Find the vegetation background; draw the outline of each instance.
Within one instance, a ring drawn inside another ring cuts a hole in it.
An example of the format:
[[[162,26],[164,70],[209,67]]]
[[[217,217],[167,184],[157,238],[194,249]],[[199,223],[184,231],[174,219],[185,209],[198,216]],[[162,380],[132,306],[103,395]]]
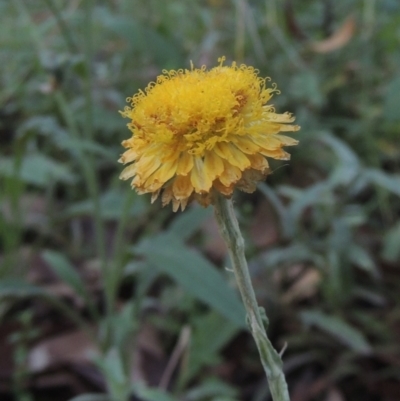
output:
[[[119,181],[121,141],[130,135],[117,111],[123,109],[126,99],[166,69],[188,68],[189,64],[215,66],[219,56],[253,65],[279,85],[282,94],[273,98],[279,112],[292,111],[302,127],[290,163],[273,162],[274,172],[255,194],[236,193],[235,203],[247,244],[248,258],[259,301],[266,309],[270,320],[268,331],[277,350],[286,347],[283,358],[293,401],[398,401],[400,397],[400,51],[400,2],[396,0],[167,0],[2,0],[0,8],[0,399],[24,401],[128,401],[200,401],[269,400],[268,389],[253,341],[246,331],[243,309],[237,295],[224,248],[213,222],[212,209],[193,206],[179,214],[131,191],[127,183]]]

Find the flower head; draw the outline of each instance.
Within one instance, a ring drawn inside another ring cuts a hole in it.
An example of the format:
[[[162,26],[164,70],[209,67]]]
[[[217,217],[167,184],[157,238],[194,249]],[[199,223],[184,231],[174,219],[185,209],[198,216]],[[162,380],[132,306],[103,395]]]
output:
[[[275,86],[268,88],[265,79],[258,76],[258,71],[252,67],[233,63],[229,66],[223,65],[225,58],[220,58],[218,66],[207,71],[205,66],[198,69],[171,71],[165,71],[145,89],[127,100],[132,104],[120,113],[132,121],[127,124],[133,135],[122,143],[126,149],[119,161],[128,165],[122,172],[120,178],[125,180],[133,178],[132,185],[139,194],[152,193],[152,202],[161,194],[163,206],[172,202],[174,211],[185,208],[190,199],[196,199],[204,206],[211,204],[215,190],[227,197],[231,196],[235,188],[252,193],[257,182],[265,178],[269,171],[267,157],[288,161],[290,157],[281,147],[295,145],[298,141],[279,133],[299,130],[299,126],[289,124],[295,120],[289,113],[276,114],[273,105],[266,104],[277,90]]]

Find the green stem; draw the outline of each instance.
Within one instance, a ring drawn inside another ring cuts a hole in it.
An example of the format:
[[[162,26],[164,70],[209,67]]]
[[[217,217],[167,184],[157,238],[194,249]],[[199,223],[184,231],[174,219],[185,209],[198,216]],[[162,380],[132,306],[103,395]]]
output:
[[[67,45],[71,53],[79,53],[79,48],[76,43],[75,39],[73,37],[72,32],[69,28],[65,22],[61,13],[57,6],[53,0],[44,0],[49,9],[53,14],[62,34],[64,37]]]
[[[129,220],[129,213],[132,206],[132,203],[135,196],[135,191],[129,190],[126,194],[125,201],[123,205],[121,214],[119,218],[119,222],[116,231],[114,243],[114,256],[115,264],[112,269],[108,272],[108,277],[110,289],[110,300],[111,305],[115,305],[116,298],[117,294],[118,286],[121,281],[123,273],[124,265],[124,259],[126,244],[126,240],[124,236],[125,230],[128,224]]]
[[[278,6],[273,0],[267,3],[267,11],[265,20],[267,29],[268,29],[271,35],[276,41],[288,58],[297,69],[302,70],[307,70],[308,68],[306,62],[302,58],[296,48],[290,42],[286,37],[283,31],[279,25],[277,12]]]
[[[282,361],[280,356],[273,347],[267,336],[263,323],[262,314],[257,302],[251,280],[245,255],[245,247],[244,242],[234,210],[232,201],[225,198],[218,194],[215,203],[215,214],[221,235],[227,244],[235,275],[243,302],[247,313],[247,317],[250,329],[257,346],[262,364],[267,377],[271,394],[274,401],[290,401],[288,390],[284,374],[282,368]]]
[[[105,229],[102,217],[102,212],[100,202],[100,192],[99,183],[95,173],[95,163],[91,154],[85,155],[92,170],[92,178],[90,195],[93,201],[94,209],[95,238],[101,264],[101,268],[103,277],[105,291],[106,313],[109,319],[113,314],[114,310],[114,306],[112,302],[112,284],[109,278],[109,272],[106,251]],[[93,123],[94,119],[93,113],[94,109],[93,98],[93,79],[92,74],[93,52],[93,20],[94,0],[84,0],[84,43],[85,69],[84,91],[86,116],[84,128],[85,130],[85,135],[90,141],[94,141],[94,127]]]
[[[245,8],[246,5],[243,0],[235,0],[236,12],[236,18],[235,41],[235,50],[234,52],[235,56],[235,60],[240,63],[244,58],[244,53],[246,37],[245,32],[245,19],[244,15],[246,11]]]

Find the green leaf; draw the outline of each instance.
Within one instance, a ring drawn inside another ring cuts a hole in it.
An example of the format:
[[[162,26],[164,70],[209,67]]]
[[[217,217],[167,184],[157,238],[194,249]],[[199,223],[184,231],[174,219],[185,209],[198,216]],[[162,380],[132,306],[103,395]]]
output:
[[[80,296],[87,301],[89,298],[85,286],[81,278],[67,258],[58,252],[47,250],[42,252],[42,256],[49,266],[55,273],[59,278],[67,284]]]
[[[59,278],[72,288],[78,296],[82,297],[88,307],[94,318],[98,318],[98,312],[94,303],[88,292],[84,283],[80,276],[72,264],[68,260],[65,256],[60,253],[51,250],[47,250],[42,252],[43,259],[47,262],[49,266]]]
[[[8,279],[4,279],[0,281],[0,297],[25,297],[41,295],[47,295],[47,293],[41,289],[41,288],[31,284],[24,280],[18,279],[14,279],[10,278]]]
[[[105,394],[84,394],[72,398],[68,401],[111,401],[109,396]]]
[[[308,102],[315,107],[321,107],[325,101],[325,97],[321,91],[319,79],[318,75],[314,72],[310,71],[305,72],[296,74],[292,76],[290,91],[295,98],[300,101],[300,100]]]
[[[369,169],[365,171],[365,176],[373,183],[386,189],[396,195],[400,197],[400,176],[396,175],[391,175],[387,174],[382,171],[375,169]]]
[[[273,248],[262,253],[261,255],[262,261],[265,267],[272,269],[276,269],[283,265],[292,265],[293,263],[304,262],[311,262],[317,266],[321,267],[325,265],[325,261],[320,255],[309,248],[308,245],[303,244],[294,242],[290,245],[286,246]]]
[[[125,199],[127,195],[121,191],[116,189],[111,189],[100,196],[100,207],[103,220],[118,220],[124,212],[124,207]],[[86,215],[92,215],[95,211],[95,206],[93,200],[88,199],[70,205],[65,211],[66,216],[71,217]],[[134,199],[129,211],[129,216],[140,216],[145,212],[148,206],[145,197],[140,196],[133,192]]]
[[[211,208],[193,207],[187,211],[178,215],[171,224],[169,228],[168,227],[168,232],[172,234],[178,238],[183,240],[189,238],[198,230],[200,225],[208,218],[212,215]]]
[[[129,391],[130,387],[128,378],[124,368],[123,363],[121,356],[122,350],[119,350],[115,347],[111,347],[108,351],[105,356],[99,356],[95,358],[95,362],[102,371],[106,379],[111,399],[114,400],[124,400],[128,399]]]
[[[133,18],[129,18],[121,15],[117,16],[113,16],[108,13],[99,14],[103,20],[105,28],[115,33],[122,38],[124,38],[130,46],[136,52],[142,52],[150,56],[155,60],[157,64],[164,65],[165,68],[174,67],[182,58],[180,49],[172,38],[168,38],[165,34],[163,35],[158,32],[150,25],[146,25]]]
[[[295,238],[300,225],[300,220],[303,214],[306,209],[315,205],[330,205],[333,201],[332,188],[330,184],[325,181],[321,182],[318,182],[304,189],[300,189],[290,186],[282,186],[278,189],[280,194],[291,199],[289,206],[286,209],[285,215],[283,216],[285,227],[286,235],[291,238]]]
[[[208,380],[201,383],[201,384],[187,392],[185,398],[189,401],[201,401],[207,399],[211,397],[225,397],[222,399],[227,399],[232,400],[238,395],[238,391],[233,387],[215,378],[212,378]]]
[[[400,222],[393,227],[387,231],[384,237],[383,242],[382,258],[389,262],[397,262],[400,258]]]
[[[376,289],[368,289],[363,287],[357,286],[355,286],[352,291],[355,296],[373,305],[380,307],[385,306],[387,302],[384,296],[376,292],[378,290]]]
[[[360,171],[360,164],[359,159],[355,152],[343,141],[336,137],[328,133],[323,134],[325,135],[321,135],[320,140],[330,147],[335,153],[339,160],[339,162],[336,166],[334,171],[329,179],[331,185],[348,185],[356,178]]]
[[[188,365],[183,374],[183,380],[187,382],[197,375],[203,367],[212,365],[219,362],[218,354],[238,332],[238,326],[228,321],[221,324],[221,319],[219,314],[212,311],[204,315],[197,317],[194,321],[188,361]]]
[[[353,350],[361,354],[367,355],[371,353],[372,349],[363,334],[357,329],[347,323],[337,316],[330,316],[318,311],[305,311],[300,313],[300,317],[305,324],[315,326],[336,338],[342,343],[346,345]]]
[[[68,136],[64,136],[57,139],[57,144],[59,148],[73,152],[78,150],[84,153],[91,153],[94,155],[102,158],[102,160],[115,161],[119,155],[111,149],[105,147],[96,142],[86,139],[75,138]]]
[[[202,256],[197,252],[188,248],[178,239],[172,235],[159,235],[141,243],[136,247],[132,248],[134,252],[145,256],[148,262],[155,267],[172,278],[192,295],[205,303],[239,327],[246,328],[244,308],[235,291],[228,285],[226,280],[221,273]]]
[[[173,397],[164,391],[164,390],[156,388],[148,388],[141,384],[134,384],[132,387],[132,392],[138,397],[144,401],[177,401],[177,399]]]
[[[106,320],[104,318],[102,322],[106,328],[103,330],[107,330],[107,325],[112,328],[110,335],[112,338],[111,340],[113,345],[114,345],[119,349],[124,349],[132,338],[134,332],[137,327],[138,321],[134,319],[136,306],[136,299],[125,304],[119,312],[116,312]]]
[[[392,122],[396,122],[400,121],[399,107],[400,101],[400,76],[397,76],[388,83],[387,88],[386,95],[384,101],[384,110],[383,114],[385,119]]]
[[[49,115],[40,115],[38,116],[34,116],[30,118],[24,122],[19,126],[17,134],[18,138],[20,138],[31,135],[38,134],[44,135],[48,137],[52,140],[55,140],[55,138],[63,137],[68,135],[65,131],[59,124],[55,116]]]
[[[380,274],[376,265],[369,252],[360,246],[353,243],[348,249],[348,256],[352,263],[365,271],[371,275],[375,278],[379,278]]]
[[[46,156],[41,154],[34,154],[32,155],[28,155],[24,157],[19,171],[15,172],[14,167],[14,162],[12,158],[3,158],[0,161],[0,175],[11,177],[15,176],[17,178],[28,184],[35,185],[43,188],[47,188],[49,184],[49,181],[69,183],[73,183],[76,177],[70,171],[69,167]]]

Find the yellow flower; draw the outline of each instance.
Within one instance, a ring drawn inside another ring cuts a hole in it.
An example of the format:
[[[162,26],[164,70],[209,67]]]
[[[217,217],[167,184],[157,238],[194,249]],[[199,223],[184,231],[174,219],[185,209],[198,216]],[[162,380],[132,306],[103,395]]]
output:
[[[189,200],[196,199],[204,206],[211,204],[216,190],[229,198],[236,188],[253,193],[257,182],[265,178],[269,171],[267,157],[288,161],[290,156],[283,150],[283,146],[295,145],[299,142],[279,132],[297,131],[300,127],[288,124],[295,120],[290,113],[276,114],[273,106],[266,104],[277,90],[275,86],[267,88],[265,79],[258,76],[258,69],[244,65],[223,66],[225,58],[220,58],[218,66],[207,71],[205,66],[195,70],[191,65],[191,70],[165,71],[154,82],[149,84],[144,92],[140,91],[127,101],[132,104],[120,113],[132,121],[127,125],[134,135],[122,143],[126,149],[119,161],[125,164],[130,163],[121,173],[120,179],[133,178],[132,185],[139,194],[152,193],[152,202],[161,194],[163,206],[172,202],[174,212],[180,207],[184,210]]]

